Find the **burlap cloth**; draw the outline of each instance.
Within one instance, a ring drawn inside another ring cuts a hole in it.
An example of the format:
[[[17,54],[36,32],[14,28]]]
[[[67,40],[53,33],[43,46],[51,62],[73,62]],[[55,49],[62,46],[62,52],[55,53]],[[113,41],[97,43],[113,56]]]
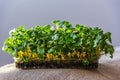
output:
[[[0,80],[120,80],[120,50],[116,50],[114,54],[114,58],[112,59],[108,58],[110,57],[102,56],[99,62],[99,66],[98,69],[94,70],[78,69],[38,69],[24,70],[18,69],[16,68],[14,63],[12,64],[10,64],[0,67]]]

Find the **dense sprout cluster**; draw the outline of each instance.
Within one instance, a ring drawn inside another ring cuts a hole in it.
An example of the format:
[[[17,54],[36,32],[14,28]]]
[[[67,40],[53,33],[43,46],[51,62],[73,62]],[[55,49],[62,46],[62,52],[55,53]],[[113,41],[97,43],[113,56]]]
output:
[[[41,26],[37,26],[27,29],[24,28],[24,26],[21,26],[11,31],[10,30],[9,36],[4,43],[3,49],[6,53],[7,52],[17,59],[21,59],[25,62],[29,61],[30,59],[45,60],[74,60],[72,59],[82,60],[83,62],[83,63],[87,64],[94,61],[98,60],[101,55],[104,54],[110,54],[111,59],[113,56],[114,49],[112,45],[110,44],[112,43],[111,38],[111,34],[110,32],[104,33],[102,29],[98,28],[99,27],[94,28],[77,24],[74,28],[69,22],[65,21],[56,20],[52,22],[54,23],[56,29],[51,29],[51,26],[49,25]]]

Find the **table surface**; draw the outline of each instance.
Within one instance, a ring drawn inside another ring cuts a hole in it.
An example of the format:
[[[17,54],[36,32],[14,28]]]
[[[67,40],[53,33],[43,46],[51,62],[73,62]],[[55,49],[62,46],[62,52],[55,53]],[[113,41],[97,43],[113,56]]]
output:
[[[113,59],[111,59],[107,56],[102,56],[99,61],[99,65],[98,69],[93,70],[79,69],[35,69],[27,70],[23,70],[16,68],[14,63],[12,64],[8,64],[4,66],[0,67],[0,80],[120,80],[120,48],[116,48],[116,51],[115,51]]]

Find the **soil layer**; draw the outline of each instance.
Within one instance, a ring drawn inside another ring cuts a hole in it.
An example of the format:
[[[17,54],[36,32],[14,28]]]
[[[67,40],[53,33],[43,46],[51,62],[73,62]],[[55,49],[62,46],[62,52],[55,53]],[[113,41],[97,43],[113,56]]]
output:
[[[84,65],[81,60],[54,60],[46,61],[42,60],[38,61],[32,60],[34,61],[23,62],[19,62],[15,63],[17,68],[26,69],[41,69],[39,68],[43,69],[47,69],[52,68],[52,69],[57,68],[68,68],[71,69],[69,68],[74,69],[83,68],[90,69],[94,69],[98,68],[98,62],[90,63],[88,65]]]

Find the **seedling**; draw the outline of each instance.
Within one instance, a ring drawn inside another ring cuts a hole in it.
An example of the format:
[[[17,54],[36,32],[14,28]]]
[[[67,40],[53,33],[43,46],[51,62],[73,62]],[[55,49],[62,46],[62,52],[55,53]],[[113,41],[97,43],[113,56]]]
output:
[[[98,63],[99,59],[101,55],[105,55],[109,54],[112,59],[113,55],[114,49],[112,45],[111,34],[110,32],[104,33],[105,32],[101,29],[97,27],[94,28],[89,26],[86,26],[78,24],[74,27],[73,28],[72,24],[67,21],[54,20],[53,23],[55,25],[56,29],[51,29],[51,25],[39,26],[35,26],[31,28],[27,29],[23,26],[21,26],[17,28],[10,31],[9,36],[5,41],[4,43],[3,50],[13,56],[17,65],[22,64],[29,63],[29,64],[32,62],[40,65],[41,64],[51,63],[53,65],[52,63],[56,63],[57,65],[62,64],[61,62],[63,62],[64,65],[61,66],[64,67],[64,66],[72,63],[76,63],[74,62],[77,61],[79,62],[75,64],[79,65],[78,66],[82,64],[83,65],[88,66],[95,63]],[[65,62],[66,60],[67,64],[65,64],[64,60]],[[33,65],[32,63],[31,67]]]

